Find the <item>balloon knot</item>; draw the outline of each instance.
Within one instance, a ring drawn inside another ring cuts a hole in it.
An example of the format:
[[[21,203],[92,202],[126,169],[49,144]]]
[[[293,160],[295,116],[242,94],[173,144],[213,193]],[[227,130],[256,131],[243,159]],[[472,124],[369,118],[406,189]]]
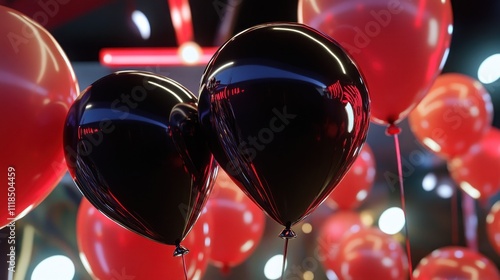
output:
[[[400,133],[401,133],[401,128],[396,125],[393,123],[392,123],[387,127],[386,131],[386,135],[391,136],[396,135]]]
[[[285,228],[279,235],[279,237],[283,239],[289,239],[296,238],[297,235],[296,234],[291,228],[291,223],[289,222],[288,221]]]
[[[226,276],[229,275],[231,269],[229,265],[230,264],[224,263],[221,268],[221,273]]]
[[[185,255],[189,253],[189,250],[178,243],[176,245],[175,251],[174,249],[173,256],[176,257],[177,257]]]

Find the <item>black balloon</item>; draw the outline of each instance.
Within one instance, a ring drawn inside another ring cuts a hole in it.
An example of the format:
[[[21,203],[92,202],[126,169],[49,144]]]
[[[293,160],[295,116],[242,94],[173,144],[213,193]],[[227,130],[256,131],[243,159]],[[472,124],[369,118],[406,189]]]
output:
[[[64,129],[64,146],[66,159],[70,173],[81,192],[97,209],[116,222],[141,235],[165,244],[177,245],[183,240],[198,218],[211,190],[216,174],[216,164],[201,133],[197,112],[197,99],[191,92],[175,81],[153,73],[134,71],[122,71],[103,77],[84,90],[69,110]]]
[[[240,33],[225,43],[216,53],[205,69],[200,86],[199,115],[201,124],[213,153],[222,168],[231,176],[244,192],[254,200],[266,213],[280,224],[288,226],[296,223],[313,211],[328,195],[343,177],[354,161],[366,139],[369,122],[369,95],[359,70],[339,44],[315,30],[304,25],[293,23],[272,23],[254,27]]]

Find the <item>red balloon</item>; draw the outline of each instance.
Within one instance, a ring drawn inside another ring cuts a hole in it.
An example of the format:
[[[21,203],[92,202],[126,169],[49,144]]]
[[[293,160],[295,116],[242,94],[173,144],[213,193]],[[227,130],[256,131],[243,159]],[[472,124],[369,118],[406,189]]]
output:
[[[319,259],[325,268],[334,270],[337,263],[337,259],[339,247],[343,238],[362,229],[364,226],[360,217],[359,214],[353,211],[339,211],[330,216],[324,223],[319,231],[319,235],[317,240],[318,246]]]
[[[494,263],[492,262],[484,256],[478,253],[463,247],[450,246],[435,250],[430,254],[422,259],[414,271],[413,275],[415,280],[453,279],[468,280],[496,280],[500,279],[500,275]]]
[[[374,154],[366,142],[360,154],[356,159],[350,169],[342,180],[328,197],[326,201],[327,205],[334,209],[338,208],[343,209],[353,209],[358,207],[361,203],[366,198],[370,191],[375,178],[376,171]]]
[[[207,203],[207,209],[212,215],[211,225],[212,235],[211,241],[212,250],[210,256],[211,263],[220,268],[225,272],[231,267],[237,266],[246,260],[254,251],[260,242],[265,228],[265,215],[260,208],[247,197],[237,186],[224,171],[220,170],[214,186],[214,192]]]
[[[175,246],[167,245],[153,241],[128,230],[109,219],[95,208],[84,197],[80,205],[77,216],[77,240],[81,259],[90,275],[98,279],[124,279],[118,277],[129,277],[126,279],[162,279],[185,280],[182,258],[172,256]],[[189,280],[201,280],[206,269],[210,252],[210,216],[204,211],[190,233],[186,237],[182,244],[191,251],[185,256],[186,268]]]
[[[8,224],[11,220],[21,218],[40,203],[55,187],[67,170],[64,159],[62,139],[63,126],[68,109],[77,96],[79,90],[75,75],[69,61],[60,46],[48,31],[31,19],[15,10],[0,5],[0,38],[0,110],[1,117],[0,128],[2,135],[0,139],[0,165],[2,172],[7,173],[9,189],[2,193],[0,207],[6,211],[0,211],[0,228]],[[8,208],[8,201],[12,203]]]
[[[498,176],[500,168],[500,130],[496,128],[492,127],[478,144],[474,145],[468,152],[469,153],[454,158],[448,162],[448,168],[452,177],[459,186],[468,194],[473,198],[485,201],[497,193],[500,189],[500,176]]]
[[[487,233],[489,240],[496,252],[500,255],[500,201],[497,201],[491,208],[486,220],[487,222],[486,226],[487,228]]]
[[[299,21],[319,30],[329,35],[341,44],[349,53],[357,63],[365,76],[369,90],[371,101],[371,120],[376,123],[384,125],[396,123],[404,119],[425,95],[434,80],[442,68],[450,45],[452,29],[452,11],[450,1],[429,1],[421,0],[415,1],[387,0],[299,0],[298,15]]]
[[[342,240],[339,250],[336,266],[334,270],[340,280],[361,280],[372,279],[397,280],[406,279],[407,275],[407,259],[402,247],[396,240],[376,228],[364,228],[357,232],[349,235]]]
[[[410,114],[409,119],[410,126],[417,139],[425,146],[437,154],[445,158],[449,158],[466,153],[471,146],[481,140],[490,128],[493,117],[493,107],[489,93],[485,89],[480,82],[465,75],[453,73],[448,73],[439,76],[434,83],[426,96]]]

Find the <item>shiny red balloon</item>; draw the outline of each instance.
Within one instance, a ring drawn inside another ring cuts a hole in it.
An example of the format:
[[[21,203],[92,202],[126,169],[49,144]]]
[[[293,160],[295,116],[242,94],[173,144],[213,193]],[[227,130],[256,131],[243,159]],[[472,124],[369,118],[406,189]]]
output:
[[[325,221],[320,230],[317,241],[318,247],[318,258],[326,269],[334,269],[337,264],[337,259],[339,247],[343,238],[360,230],[365,227],[363,224],[359,214],[353,211],[340,211],[333,214]]]
[[[185,280],[182,258],[172,256],[175,246],[167,245],[153,241],[130,231],[122,227],[105,216],[90,204],[87,199],[82,199],[77,216],[77,240],[80,253],[80,257],[88,272],[97,279],[164,279]],[[182,244],[191,250],[184,258],[189,280],[201,280],[207,267],[210,250],[210,214],[204,211],[190,233],[186,237]]]
[[[494,263],[481,254],[464,247],[449,246],[435,250],[430,254],[422,259],[414,271],[413,275],[414,280],[456,279],[465,280],[496,280],[500,279],[500,275]]]
[[[0,138],[0,168],[7,175],[8,185],[0,197],[0,207],[6,211],[0,211],[0,228],[8,224],[11,219],[19,219],[39,204],[55,187],[67,170],[63,153],[62,134],[66,113],[79,92],[78,86],[74,72],[64,52],[49,32],[36,22],[16,10],[0,6],[0,94],[0,130],[3,134]]]
[[[247,197],[238,187],[224,171],[220,170],[214,186],[214,191],[210,198],[206,206],[212,217],[211,224],[212,236],[211,240],[212,250],[210,256],[210,260],[215,266],[220,267],[225,273],[230,268],[238,265],[245,261],[254,251],[260,242],[264,232],[265,226],[265,215],[260,208]]]
[[[486,219],[487,224],[486,225],[487,235],[489,240],[496,252],[500,255],[500,201],[497,201],[492,207]]]
[[[439,76],[434,83],[428,93],[415,109],[409,114],[409,121],[411,129],[419,141],[425,146],[437,154],[445,158],[449,158],[460,155],[465,154],[471,146],[480,141],[491,127],[493,116],[493,107],[490,96],[482,84],[478,81],[466,75],[454,73],[448,73]]]
[[[434,80],[441,70],[447,55],[451,40],[452,26],[452,11],[450,1],[432,1],[418,0],[412,1],[386,0],[299,0],[298,15],[299,21],[319,30],[329,35],[341,44],[349,53],[357,63],[365,76],[369,89],[371,101],[371,120],[376,123],[384,125],[398,122],[405,118],[410,112],[423,98]]]
[[[338,208],[347,210],[357,208],[365,199],[368,195],[374,182],[376,172],[375,159],[371,149],[366,142],[360,154],[342,180],[328,197],[326,201],[327,205],[334,209]]]
[[[361,280],[372,279],[397,280],[406,279],[408,273],[407,268],[407,259],[402,247],[395,239],[376,228],[363,228],[359,231],[349,235],[343,239],[339,248],[338,256],[336,265],[333,270],[337,275],[340,280]]]
[[[500,178],[499,174],[500,166],[500,130],[496,128],[492,127],[478,144],[474,145],[466,154],[456,157],[448,161],[448,168],[452,177],[459,186],[468,194],[473,198],[485,201],[500,191]]]

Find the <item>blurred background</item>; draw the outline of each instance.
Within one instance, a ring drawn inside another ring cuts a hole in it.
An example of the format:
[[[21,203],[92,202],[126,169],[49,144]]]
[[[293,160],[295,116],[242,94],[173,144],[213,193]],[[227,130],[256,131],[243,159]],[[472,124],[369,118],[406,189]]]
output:
[[[168,1],[102,0],[78,1],[52,1],[0,0],[0,4],[34,16],[52,33],[68,56],[75,71],[81,90],[105,75],[121,69],[141,69],[161,74],[178,81],[196,94],[204,65],[180,66],[151,65],[139,67],[106,66],[101,63],[99,53],[104,48],[139,47],[178,47]],[[418,143],[409,128],[407,121],[402,121],[400,139],[403,162],[405,162],[405,180],[408,224],[414,265],[436,248],[451,245],[466,245],[462,206],[463,196],[448,173],[446,163]],[[56,255],[66,255],[77,270],[74,279],[91,279],[81,261],[76,240],[76,215],[82,196],[67,174],[46,200],[16,224],[18,247],[18,265],[15,279],[29,279],[36,266],[49,257]],[[190,0],[194,41],[202,47],[216,47],[235,34],[256,24],[274,21],[297,21],[297,1],[291,0],[216,0],[200,1]],[[485,59],[500,52],[500,2],[496,0],[463,1],[452,0],[454,22],[451,47],[443,72],[462,73],[479,80],[478,69]],[[369,128],[368,143],[373,151],[376,163],[375,181],[369,194],[356,210],[366,222],[380,227],[380,216],[387,208],[400,207],[400,192],[387,179],[387,173],[397,174],[396,156],[393,139],[385,135],[385,127],[373,124]],[[288,267],[296,268],[295,279],[330,279],[317,257],[317,239],[322,222],[336,211],[323,204],[319,209],[294,228],[299,237],[289,242]],[[266,279],[264,269],[269,259],[283,252],[283,241],[277,237],[282,228],[268,217],[263,237],[255,251],[244,263],[233,268],[227,274],[210,264],[203,279]],[[474,213],[477,219],[477,238],[479,251],[500,267],[500,256],[495,252],[486,235],[486,217],[497,196],[483,203],[473,202]],[[500,111],[500,80],[482,84],[491,95],[495,111]],[[500,114],[494,114],[493,126],[500,127]],[[394,237],[403,244],[404,233],[400,230]],[[49,14],[43,8],[46,3],[55,4]],[[123,274],[116,280],[137,278]],[[140,22],[148,22],[149,29],[144,29]],[[3,229],[1,235],[7,236],[9,232]],[[0,246],[9,246],[2,240]],[[165,254],[172,254],[169,248]],[[454,225],[453,218],[459,223]]]

